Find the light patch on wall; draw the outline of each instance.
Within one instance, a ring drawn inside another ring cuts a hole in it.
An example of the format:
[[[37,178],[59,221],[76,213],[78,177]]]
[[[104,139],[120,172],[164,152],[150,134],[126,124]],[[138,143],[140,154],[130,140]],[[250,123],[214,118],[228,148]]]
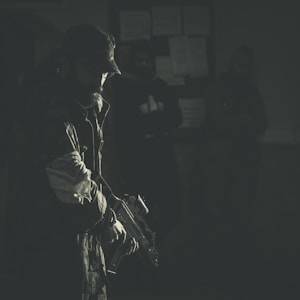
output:
[[[205,102],[203,98],[183,98],[179,99],[179,104],[182,111],[183,117],[183,121],[181,127],[181,128],[198,127],[199,127],[204,123],[205,119]]]

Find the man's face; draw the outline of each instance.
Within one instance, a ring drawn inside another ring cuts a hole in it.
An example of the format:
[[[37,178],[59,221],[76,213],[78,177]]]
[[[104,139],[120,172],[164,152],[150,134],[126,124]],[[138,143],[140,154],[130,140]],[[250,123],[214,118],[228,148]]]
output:
[[[92,93],[99,92],[101,93],[103,89],[104,84],[108,75],[108,72],[104,72],[93,60],[89,59],[81,59],[75,63],[75,75],[77,79],[79,86],[84,89],[91,92]]]
[[[107,78],[109,73],[102,70],[101,66],[93,61],[85,59],[82,59],[72,63],[69,69],[65,78],[68,85],[73,91],[76,95],[76,97],[81,104],[85,106],[92,106],[96,104],[97,100],[102,93],[104,84]]]

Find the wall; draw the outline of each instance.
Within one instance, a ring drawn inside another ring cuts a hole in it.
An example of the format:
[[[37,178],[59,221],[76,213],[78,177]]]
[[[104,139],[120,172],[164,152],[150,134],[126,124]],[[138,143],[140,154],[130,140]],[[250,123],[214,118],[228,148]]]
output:
[[[259,176],[259,188],[257,197],[253,204],[252,219],[256,243],[266,261],[270,261],[268,275],[282,273],[280,278],[293,282],[299,279],[296,270],[299,265],[298,255],[300,246],[297,236],[300,226],[299,220],[300,210],[299,204],[300,192],[299,188],[300,168],[299,128],[300,114],[299,58],[300,42],[298,35],[298,30],[300,23],[298,16],[297,1],[291,0],[283,1],[269,1],[253,0],[249,1],[231,0],[215,0],[216,18],[216,61],[217,73],[226,71],[228,66],[230,57],[237,46],[244,43],[252,45],[255,51],[258,84],[265,104],[268,121],[268,129],[264,137],[262,160]]]
[[[296,6],[297,2],[292,0],[282,1],[265,1],[255,0],[249,1],[229,0],[225,1],[215,0],[216,14],[216,49],[217,73],[226,71],[230,57],[235,48],[241,44],[246,43],[253,46],[256,54],[256,65],[258,77],[258,84],[265,104],[268,120],[268,130],[265,137],[264,156],[262,168],[260,193],[258,197],[262,209],[268,210],[268,214],[265,218],[265,225],[270,229],[274,223],[281,219],[280,213],[298,214],[297,198],[299,200],[299,191],[297,184],[299,177],[299,146],[293,144],[298,144],[300,140],[293,137],[293,130],[300,121],[300,100],[299,71],[300,61],[299,57],[300,43],[297,32],[300,25]]]
[[[57,26],[63,30],[67,29],[71,25],[83,23],[91,23],[101,27],[105,30],[109,29],[108,28],[108,0],[89,0],[85,1],[81,0],[65,0],[65,7],[63,13],[60,11],[40,10],[39,13],[43,16],[49,20],[53,21]]]
[[[62,0],[61,3],[53,4],[41,1],[37,1],[36,3],[30,2],[33,4],[22,4],[22,1],[17,1],[16,0],[17,4],[12,3],[0,4],[0,8],[5,9],[24,9],[34,13],[44,18],[54,24],[55,26],[64,31],[71,25],[82,23],[92,23],[101,27],[105,30],[108,28],[108,0]]]
[[[229,0],[225,1],[219,0],[215,0],[216,16],[216,47],[217,73],[225,71],[228,65],[230,57],[236,47],[243,43],[249,44],[254,47],[255,52],[259,86],[266,107],[269,125],[269,131],[266,137],[268,141],[291,141],[291,131],[296,124],[300,122],[300,87],[298,83],[300,59],[299,57],[300,43],[298,36],[298,29],[300,25],[300,21],[297,14],[297,1],[291,0],[283,1],[263,1],[257,0],[249,1]]]

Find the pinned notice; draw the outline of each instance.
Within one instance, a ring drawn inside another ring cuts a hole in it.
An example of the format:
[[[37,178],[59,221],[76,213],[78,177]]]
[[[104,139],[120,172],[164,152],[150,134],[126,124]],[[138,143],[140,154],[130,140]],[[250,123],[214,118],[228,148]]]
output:
[[[181,32],[181,24],[182,24],[180,7],[178,6],[153,6],[152,9],[152,17],[153,23],[152,30],[152,34],[157,36],[166,35],[179,35]]]
[[[192,62],[193,62],[192,66],[192,70],[190,76],[192,78],[200,76],[204,76],[208,75],[209,68],[208,63],[207,55],[206,42],[206,37],[192,37],[194,38],[189,38],[189,49]]]
[[[143,38],[150,39],[151,31],[151,20],[150,13],[147,11],[121,11],[120,14],[120,33],[121,41],[129,41]]]
[[[190,52],[189,47],[189,41],[187,36],[178,36],[174,37],[170,37],[169,40],[169,44],[172,63],[173,70],[175,75],[183,76],[191,73],[193,68],[192,69],[192,64]]]
[[[165,80],[166,81],[168,85],[183,85],[185,81],[184,77],[180,76],[175,76],[173,70],[172,64],[170,56],[157,56],[156,59],[156,68],[157,76]]]
[[[183,121],[181,126],[182,128],[191,127],[199,127],[204,124],[205,118],[205,102],[203,98],[188,98],[184,99],[183,98],[179,99],[179,104],[182,111],[183,117]]]

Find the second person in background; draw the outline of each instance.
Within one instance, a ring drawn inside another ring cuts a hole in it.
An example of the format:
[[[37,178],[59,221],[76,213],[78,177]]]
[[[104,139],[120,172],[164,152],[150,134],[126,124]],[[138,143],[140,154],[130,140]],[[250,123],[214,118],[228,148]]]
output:
[[[158,247],[173,230],[174,225],[179,223],[181,219],[181,197],[179,180],[172,136],[172,132],[178,128],[182,121],[182,114],[177,100],[164,80],[156,76],[155,65],[155,52],[149,40],[141,40],[132,41],[129,63],[128,72],[112,79],[113,93],[113,115],[116,141],[120,152],[122,175],[122,182],[124,191],[133,194],[140,194],[145,197],[146,204],[150,210],[150,223],[157,236]]]

